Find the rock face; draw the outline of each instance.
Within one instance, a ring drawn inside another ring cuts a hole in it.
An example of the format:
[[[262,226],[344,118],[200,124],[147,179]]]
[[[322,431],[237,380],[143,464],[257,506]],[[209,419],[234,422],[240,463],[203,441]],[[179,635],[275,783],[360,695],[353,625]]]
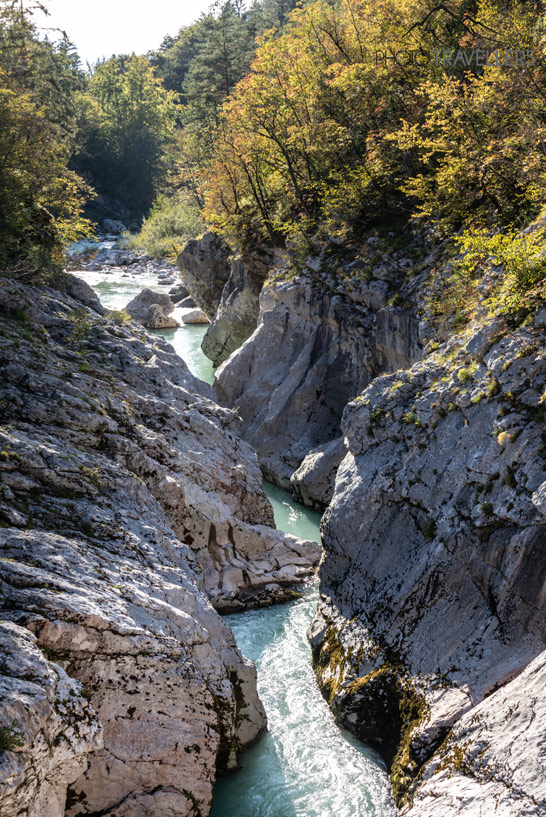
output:
[[[230,263],[231,249],[221,237],[211,232],[207,232],[200,240],[191,240],[184,247],[177,260],[182,282],[199,308],[212,320],[220,303],[224,287],[230,275],[231,264]]]
[[[107,311],[102,305],[97,295],[90,285],[76,275],[66,274],[56,280],[55,287],[59,291],[79,301],[100,315],[105,315]]]
[[[514,817],[518,815],[537,817],[546,813],[546,756],[544,750],[546,715],[546,703],[544,692],[546,685],[546,652],[535,659],[523,673],[461,718],[438,754],[424,769],[422,782],[409,810],[403,812],[414,817],[483,817],[490,814],[500,817]]]
[[[292,475],[300,466],[309,452],[340,437],[340,420],[346,404],[380,372],[386,368],[402,368],[419,358],[418,323],[409,311],[388,306],[378,313],[376,307],[379,303],[374,282],[365,282],[349,297],[346,286],[338,295],[331,282],[318,278],[303,277],[267,285],[260,296],[260,316],[257,330],[218,370],[215,386],[221,402],[238,410],[243,418],[243,434],[256,451],[267,479],[288,489]],[[311,497],[312,503],[327,504],[331,482],[326,479],[324,495]],[[298,496],[307,499],[307,492],[303,487]]]
[[[264,282],[271,268],[274,257],[273,252],[263,248],[257,248],[250,254],[243,254],[232,259],[232,251],[221,237],[211,232],[206,232],[202,239],[188,242],[178,257],[178,264],[182,279],[196,305],[205,313],[211,324],[203,340],[202,349],[205,355],[211,359],[215,367],[225,361],[256,329],[259,311],[259,296]]]
[[[290,478],[290,490],[297,500],[310,507],[321,509],[331,501],[334,493],[335,480],[338,469],[347,452],[344,437],[340,437],[309,452],[300,465]]]
[[[107,218],[103,220],[102,225],[104,230],[108,233],[114,235],[120,235],[127,230],[125,224],[121,221]]]
[[[189,293],[187,289],[181,285],[172,287],[169,291],[169,295],[174,305],[178,305],[189,297]]]
[[[212,389],[194,378],[169,345],[132,325],[117,326],[66,295],[0,280],[0,411],[1,415],[0,492],[1,615],[22,641],[16,660],[33,649],[41,704],[39,723],[26,727],[24,683],[11,679],[1,724],[25,735],[0,756],[0,801],[3,817],[58,817],[68,785],[67,814],[133,817],[207,814],[216,770],[233,767],[239,750],[254,739],[266,722],[256,691],[254,667],[240,655],[230,632],[207,600],[232,608],[274,593],[308,573],[319,558],[318,547],[272,530],[272,510],[262,490],[258,464],[248,445],[240,439],[237,417],[212,403]],[[44,753],[36,734],[58,736],[58,751]],[[56,802],[60,810],[33,812],[28,803]],[[68,694],[73,708],[58,708]]]
[[[168,294],[154,292],[146,287],[126,306],[125,311],[136,321],[147,328],[157,329],[164,328],[173,328],[180,325],[171,315],[175,306]]]
[[[546,357],[543,326],[509,329],[503,320],[473,327],[407,371],[379,377],[345,409],[342,425],[349,451],[338,472],[334,496],[323,523],[326,555],[321,568],[321,605],[310,632],[318,678],[340,722],[377,748],[389,764],[398,802],[404,803],[418,774],[437,749],[452,726],[468,710],[449,740],[464,759],[456,774],[476,776],[478,781],[461,780],[456,809],[441,797],[433,807],[432,794],[448,786],[444,776],[435,776],[417,797],[419,815],[497,814],[488,804],[465,809],[464,794],[487,780],[478,769],[489,768],[492,797],[501,796],[505,784],[516,790],[520,766],[494,747],[482,756],[481,713],[493,712],[494,691],[516,676],[546,645],[546,516],[542,498],[546,478],[543,398],[546,385]],[[539,813],[520,806],[512,811],[504,805],[498,814],[523,815]],[[532,715],[524,707],[510,722],[512,730]],[[458,741],[459,728],[462,736],[469,734],[468,774],[466,744]],[[532,728],[545,735],[546,721]],[[505,777],[501,769],[505,759],[508,765]],[[500,731],[500,720],[490,727]],[[525,785],[530,793],[532,775]]]
[[[36,638],[29,631],[10,622],[0,622],[0,814],[5,815],[23,815],[27,817],[64,817],[67,786],[75,782],[87,768],[87,755],[102,747],[102,728],[82,690],[81,684],[68,676],[59,665],[48,661],[37,645]]]
[[[224,287],[216,314],[203,340],[202,349],[205,355],[211,359],[215,367],[220,365],[252,335],[256,328],[259,314],[259,298],[263,285],[274,262],[274,254],[264,249],[256,249],[253,253],[235,257],[232,263],[229,278]]]

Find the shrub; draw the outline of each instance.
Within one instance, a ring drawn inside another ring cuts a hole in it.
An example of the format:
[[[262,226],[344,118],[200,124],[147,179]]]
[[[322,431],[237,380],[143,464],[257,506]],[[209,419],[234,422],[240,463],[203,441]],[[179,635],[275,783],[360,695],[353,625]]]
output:
[[[422,530],[423,535],[427,541],[432,541],[436,534],[436,523],[434,519],[429,517],[423,525],[421,530]]]
[[[13,723],[9,726],[0,727],[0,752],[7,751],[22,747],[24,744],[24,734],[16,729],[16,724]]]
[[[183,246],[187,241],[199,235],[204,228],[197,209],[187,196],[178,196],[173,198],[160,197],[156,202],[149,216],[144,222],[140,233],[129,242],[134,247],[144,249],[152,258],[167,258],[175,260]]]
[[[115,324],[119,326],[129,322],[132,320],[131,316],[124,310],[112,310],[107,312],[106,317],[110,320]]]

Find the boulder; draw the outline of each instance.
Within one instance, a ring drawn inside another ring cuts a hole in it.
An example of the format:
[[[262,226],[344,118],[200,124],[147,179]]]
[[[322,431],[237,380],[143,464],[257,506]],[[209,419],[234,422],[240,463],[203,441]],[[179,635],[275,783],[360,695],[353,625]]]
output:
[[[169,291],[169,295],[173,304],[178,305],[182,301],[189,297],[189,294],[187,290],[184,286],[177,286],[172,287]]]
[[[104,315],[107,311],[102,305],[96,293],[91,286],[74,272],[65,274],[57,279],[54,284],[55,289],[68,295],[91,309],[99,315]]]
[[[179,324],[174,318],[170,317],[174,309],[174,304],[168,294],[154,292],[146,287],[125,307],[125,311],[137,322],[148,328],[166,328],[179,326]]]
[[[178,327],[180,325],[173,315],[166,315],[160,304],[152,304],[149,308],[144,323],[146,327],[151,329],[174,328]]]
[[[182,309],[196,309],[198,308],[195,302],[191,296],[188,296],[177,302],[177,306]]]
[[[208,324],[209,321],[206,315],[199,309],[193,309],[187,310],[182,308],[180,313],[184,324]]]
[[[121,235],[122,233],[127,231],[127,227],[125,225],[122,221],[107,218],[103,220],[102,225],[105,232],[112,235]]]
[[[292,475],[290,479],[290,489],[295,498],[304,505],[322,510],[330,503],[334,493],[334,487],[337,470],[347,452],[343,436],[313,450],[308,453],[297,470]]]

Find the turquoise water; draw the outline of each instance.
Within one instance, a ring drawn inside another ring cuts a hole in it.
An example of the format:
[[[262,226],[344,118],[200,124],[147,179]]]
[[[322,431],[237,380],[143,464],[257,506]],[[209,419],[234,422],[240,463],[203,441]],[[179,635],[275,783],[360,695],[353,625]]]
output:
[[[393,804],[387,774],[381,761],[372,751],[338,728],[326,703],[318,690],[311,664],[311,655],[306,633],[317,604],[317,587],[309,585],[302,598],[287,604],[225,616],[241,650],[257,667],[259,692],[267,713],[269,730],[260,741],[243,754],[241,769],[216,781],[211,817],[394,817],[396,810]],[[286,491],[268,483],[263,485],[274,508],[276,527],[303,538],[320,542],[320,514],[296,503]],[[206,326],[196,325],[161,331],[197,377],[212,383],[212,367],[199,348]],[[88,273],[82,275],[96,290],[107,309],[122,309],[145,285],[160,290],[141,276],[135,279]]]
[[[317,511],[307,508],[293,500],[288,492],[268,482],[264,482],[264,489],[273,507],[275,517],[276,527],[300,538],[320,542],[320,524],[321,514]]]
[[[210,360],[201,352],[201,343],[209,325],[196,324],[194,325],[186,325],[178,329],[153,330],[155,334],[160,334],[171,344],[177,353],[186,363],[193,374],[208,383],[213,383],[215,371]]]
[[[332,715],[317,687],[312,668],[310,650],[305,634],[316,606],[316,588],[309,588],[304,598],[293,603],[225,616],[242,652],[257,664],[259,693],[267,712],[268,734],[243,754],[241,770],[219,779],[215,787],[211,817],[391,817],[397,812],[392,803],[387,776],[378,757],[336,726]]]
[[[110,273],[86,271],[79,271],[74,273],[85,280],[97,293],[102,303],[107,309],[116,310],[124,309],[130,301],[140,293],[142,289],[148,288],[158,292],[168,292],[170,287],[157,285],[157,275],[145,274],[132,276],[128,274]]]
[[[317,587],[311,585],[300,600],[287,604],[224,616],[244,654],[257,665],[259,694],[268,716],[268,732],[259,742],[244,753],[240,770],[217,780],[211,817],[393,817],[396,813],[392,800],[387,776],[382,763],[375,753],[338,728],[328,707],[317,686],[311,663],[311,651],[305,635],[317,604]],[[263,485],[274,509],[277,527],[300,537],[320,541],[320,514],[295,503],[287,492],[269,483]]]
[[[143,275],[127,276],[118,273],[110,274],[99,272],[84,271],[76,273],[89,283],[97,293],[102,303],[107,309],[116,310],[124,309],[131,300],[138,295],[143,288],[148,288],[158,292],[168,292],[169,287],[157,285],[157,275]],[[182,326],[178,329],[155,330],[155,334],[161,334],[173,347],[179,356],[183,358],[193,374],[211,385],[214,379],[214,370],[211,362],[201,351],[201,343],[208,326],[203,324]]]

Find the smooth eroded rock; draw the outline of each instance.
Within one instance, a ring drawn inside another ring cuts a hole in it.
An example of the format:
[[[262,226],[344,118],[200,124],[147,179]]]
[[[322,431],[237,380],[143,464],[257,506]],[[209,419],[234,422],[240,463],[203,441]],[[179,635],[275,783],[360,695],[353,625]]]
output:
[[[542,653],[514,680],[490,696],[460,719],[439,751],[424,769],[421,783],[410,807],[402,813],[410,817],[483,817],[490,814],[496,817],[539,817],[546,813],[546,754],[544,750],[546,727],[546,700],[544,694],[546,683],[546,653]]]
[[[209,320],[213,319],[220,302],[224,286],[229,277],[231,266],[230,260],[231,250],[224,240],[213,232],[206,232],[202,238],[189,241],[178,256],[177,262],[182,282],[199,308],[205,313]]]
[[[378,749],[390,765],[396,798],[403,804],[417,776],[459,718],[519,672],[546,646],[546,525],[541,506],[545,473],[543,424],[536,400],[526,401],[530,386],[540,395],[546,387],[544,328],[536,326],[511,330],[504,323],[504,333],[484,333],[480,324],[406,371],[380,376],[347,407],[342,425],[349,451],[337,473],[334,496],[323,520],[325,555],[321,568],[321,603],[310,633],[319,680],[339,721]],[[470,814],[492,814],[483,804]],[[468,339],[479,332],[475,345]],[[467,349],[480,350],[476,358]]]
[[[202,342],[202,349],[205,355],[211,359],[215,367],[220,365],[252,335],[256,328],[259,314],[259,297],[264,283],[274,263],[274,253],[264,248],[255,248],[252,253],[245,253],[233,259],[229,278],[225,284],[216,314]]]
[[[385,367],[406,365],[421,356],[417,337],[417,323],[407,311],[391,309],[389,318],[381,317],[381,331],[375,332],[379,319],[369,305],[358,303],[346,295],[334,293],[320,278],[300,277],[266,285],[260,297],[260,315],[257,328],[248,340],[218,369],[215,386],[221,402],[238,410],[243,418],[243,434],[256,451],[266,478],[284,488],[290,488],[290,480],[309,452],[340,437],[340,421],[346,404]]]
[[[146,327],[155,329],[162,328],[173,328],[180,325],[171,315],[175,306],[168,294],[155,292],[145,287],[125,308],[125,311],[136,321]]]
[[[64,817],[67,787],[75,782],[88,767],[88,754],[102,747],[102,727],[79,682],[68,676],[59,664],[48,660],[46,651],[40,649],[35,636],[26,629],[8,621],[0,621],[0,812],[3,816],[22,815],[26,817]],[[5,563],[1,562],[3,583]]]

